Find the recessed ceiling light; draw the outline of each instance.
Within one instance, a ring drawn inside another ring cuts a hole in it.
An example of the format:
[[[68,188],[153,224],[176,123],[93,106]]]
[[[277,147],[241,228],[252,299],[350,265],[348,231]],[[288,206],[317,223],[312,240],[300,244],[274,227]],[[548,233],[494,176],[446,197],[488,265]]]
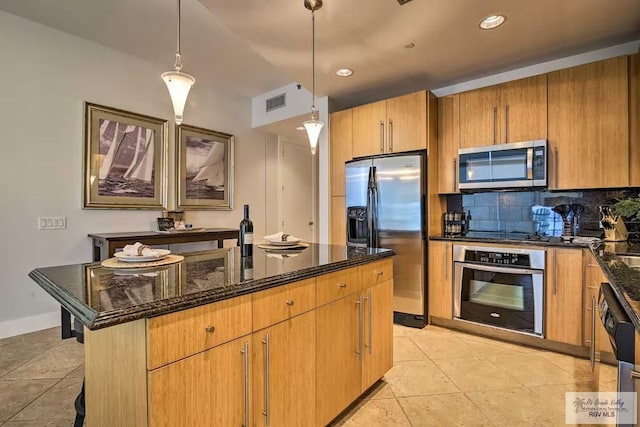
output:
[[[297,126],[296,129],[297,130],[301,131],[306,129],[303,127],[305,126]]]
[[[499,14],[494,14],[486,17],[479,23],[480,28],[486,30],[493,29],[503,24],[506,20],[506,16]]]
[[[411,42],[407,43],[404,46],[405,49],[411,49],[415,47],[415,43]]]
[[[336,71],[336,75],[340,77],[349,77],[353,74],[353,70],[348,68],[342,68]]]

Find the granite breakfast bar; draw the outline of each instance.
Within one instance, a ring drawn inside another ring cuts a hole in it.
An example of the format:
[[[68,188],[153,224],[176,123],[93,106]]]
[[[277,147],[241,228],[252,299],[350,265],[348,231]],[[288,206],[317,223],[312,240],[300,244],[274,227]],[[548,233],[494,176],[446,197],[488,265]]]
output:
[[[268,253],[256,247],[251,259],[241,258],[237,247],[185,254],[182,262],[149,269],[108,269],[97,263],[41,268],[32,271],[29,276],[84,324],[85,346],[86,420],[88,426],[227,425],[326,425],[392,367],[393,275],[393,251],[381,249],[368,249],[313,244],[299,253]]]

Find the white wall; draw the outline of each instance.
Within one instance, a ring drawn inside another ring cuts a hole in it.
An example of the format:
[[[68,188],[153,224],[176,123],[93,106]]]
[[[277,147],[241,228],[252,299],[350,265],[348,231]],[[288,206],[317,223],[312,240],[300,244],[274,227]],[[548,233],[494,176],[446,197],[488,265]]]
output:
[[[0,50],[2,57],[0,76],[0,190],[2,205],[0,212],[0,338],[54,325],[59,321],[58,304],[26,275],[36,267],[87,262],[91,260],[91,242],[86,233],[153,230],[159,211],[112,210],[81,210],[83,129],[83,102],[87,101],[171,120],[173,116],[169,95],[160,77],[163,67],[0,11]],[[186,219],[198,227],[221,226],[237,227],[242,215],[242,204],[250,204],[256,235],[263,233],[267,216],[264,191],[255,191],[255,182],[265,182],[265,134],[251,129],[251,100],[226,92],[223,88],[208,86],[203,77],[199,79],[191,92],[184,116],[187,123],[236,135],[235,182],[235,209],[231,211],[211,211],[189,212]],[[37,216],[67,216],[67,230],[37,230]],[[173,140],[173,122],[170,120],[169,171],[174,171]]]

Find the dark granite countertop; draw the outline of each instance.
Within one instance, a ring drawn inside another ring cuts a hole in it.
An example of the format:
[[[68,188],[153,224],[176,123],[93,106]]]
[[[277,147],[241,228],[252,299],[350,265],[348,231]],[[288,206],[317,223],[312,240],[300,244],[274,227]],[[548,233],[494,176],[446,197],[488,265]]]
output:
[[[524,245],[543,246],[585,248],[589,247],[588,243],[582,243],[571,241],[564,241],[560,238],[556,237],[548,237],[538,240],[533,239],[529,240],[525,239],[526,234],[522,233],[503,233],[471,232],[463,236],[453,237],[437,235],[430,236],[429,240],[439,241],[462,242],[493,243],[515,245]]]
[[[640,330],[640,269],[631,268],[620,259],[620,256],[627,255],[640,256],[640,242],[622,242],[618,243],[608,242],[600,242],[591,246],[592,251],[597,261],[601,266],[621,304],[627,313],[634,325],[636,330]]]
[[[109,269],[94,263],[38,268],[28,273],[32,279],[90,329],[98,329],[143,318],[153,317],[282,285],[333,271],[363,264],[395,255],[393,251],[387,249],[357,248],[319,244],[313,244],[296,254],[280,254],[268,253],[255,246],[252,259],[252,278],[247,278],[247,259],[241,259],[238,247],[182,254],[186,258],[182,262],[154,268]]]

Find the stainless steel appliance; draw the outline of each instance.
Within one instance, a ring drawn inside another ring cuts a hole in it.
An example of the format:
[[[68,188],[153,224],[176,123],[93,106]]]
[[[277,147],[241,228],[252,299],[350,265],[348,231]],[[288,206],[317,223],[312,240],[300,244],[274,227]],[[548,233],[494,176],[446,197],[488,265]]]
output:
[[[547,140],[542,140],[531,141],[458,149],[458,181],[460,190],[477,189],[501,189],[514,187],[518,188],[543,187],[547,186]]]
[[[634,370],[635,358],[635,328],[615,294],[610,284],[606,283],[601,283],[598,300],[601,320],[607,333],[615,355],[618,362],[617,389],[618,393],[640,391],[634,389],[634,378],[640,375]],[[633,425],[617,423],[618,426]]]
[[[454,318],[528,334],[543,338],[543,312],[545,251],[533,249],[501,248],[460,245],[453,245],[454,273]]]
[[[427,320],[426,281],[427,276],[425,191],[426,187],[426,153],[422,151],[408,153],[357,159],[346,163],[347,245],[352,246],[361,246],[391,248],[397,253],[394,259],[394,322],[414,327],[423,327]]]

